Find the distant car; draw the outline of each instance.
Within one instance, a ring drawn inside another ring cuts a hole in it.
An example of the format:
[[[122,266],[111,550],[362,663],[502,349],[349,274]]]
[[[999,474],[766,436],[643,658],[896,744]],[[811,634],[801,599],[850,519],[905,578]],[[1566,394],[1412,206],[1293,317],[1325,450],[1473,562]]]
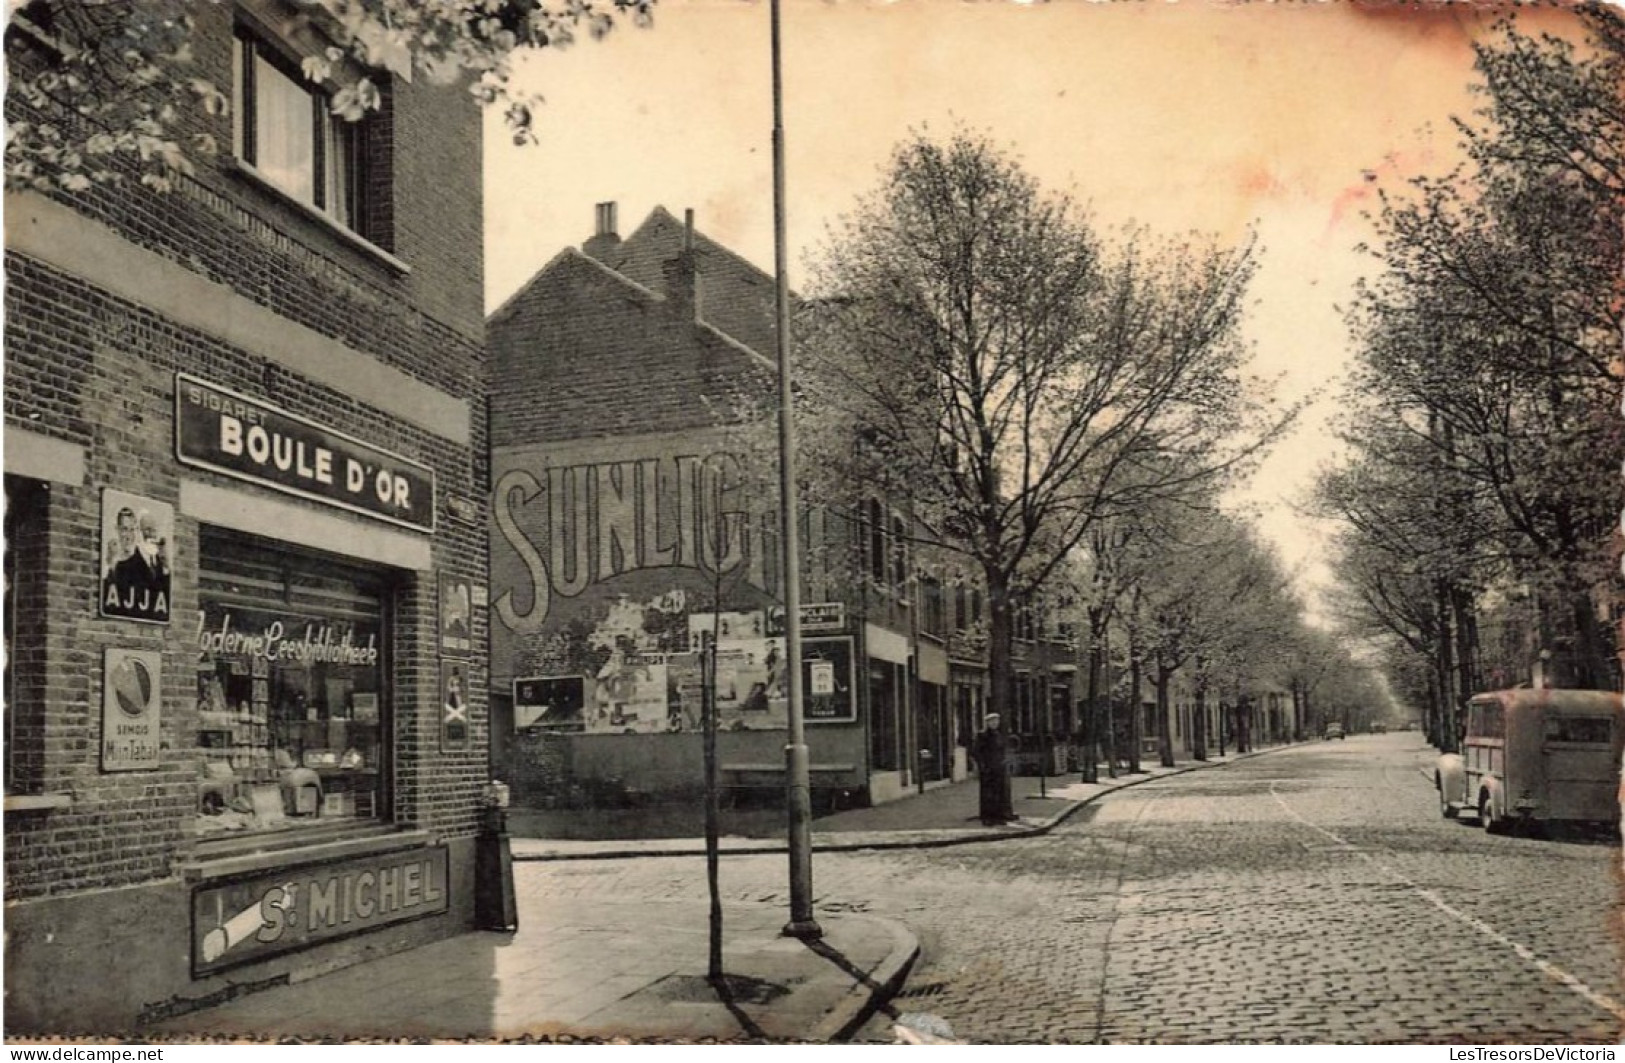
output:
[[[1403,730],[1408,731],[1418,731],[1420,728],[1419,722],[1413,720],[1411,721],[1407,721],[1403,726]]]
[[[1327,723],[1323,736],[1326,741],[1335,738],[1340,740],[1345,738],[1344,730],[1341,724],[1337,722]]]
[[[1379,722],[1373,722],[1370,728],[1370,732],[1373,734],[1385,734],[1387,729],[1385,723]]]

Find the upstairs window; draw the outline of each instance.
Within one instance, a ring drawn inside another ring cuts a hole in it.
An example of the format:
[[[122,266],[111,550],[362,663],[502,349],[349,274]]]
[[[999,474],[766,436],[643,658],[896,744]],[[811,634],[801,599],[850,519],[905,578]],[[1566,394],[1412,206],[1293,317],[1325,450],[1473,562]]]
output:
[[[331,114],[331,98],[323,88],[305,78],[297,63],[244,28],[238,28],[234,50],[234,147],[237,157],[274,188],[348,229],[357,228],[361,127]]]
[[[908,576],[908,552],[907,527],[902,517],[894,513],[891,518],[892,578],[895,590],[907,604]]]
[[[876,583],[883,583],[886,575],[886,553],[885,520],[882,504],[877,500],[871,499],[866,503],[867,559],[869,563],[869,574]]]
[[[930,576],[921,576],[920,580],[922,601],[921,629],[923,633],[940,638],[947,635],[946,600],[942,584],[937,578]]]

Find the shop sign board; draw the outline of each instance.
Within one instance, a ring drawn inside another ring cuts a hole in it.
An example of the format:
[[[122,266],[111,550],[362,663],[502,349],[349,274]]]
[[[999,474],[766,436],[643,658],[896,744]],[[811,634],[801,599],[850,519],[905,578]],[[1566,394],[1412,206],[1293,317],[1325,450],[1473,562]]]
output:
[[[270,871],[247,878],[198,886],[192,893],[191,959],[194,978],[266,958],[394,924],[446,912],[449,908],[448,849],[440,845],[344,861]]]
[[[843,631],[846,626],[845,602],[827,602],[803,603],[799,610],[801,632],[806,633],[831,633]],[[782,606],[769,607],[767,615],[768,631],[770,635],[784,634],[784,611]]]
[[[159,765],[161,697],[161,657],[160,652],[110,648],[104,651],[104,665],[101,764],[104,772],[157,769]]]
[[[436,522],[435,476],[430,468],[263,402],[179,372],[176,376],[176,444],[178,461],[403,526],[432,533]]]

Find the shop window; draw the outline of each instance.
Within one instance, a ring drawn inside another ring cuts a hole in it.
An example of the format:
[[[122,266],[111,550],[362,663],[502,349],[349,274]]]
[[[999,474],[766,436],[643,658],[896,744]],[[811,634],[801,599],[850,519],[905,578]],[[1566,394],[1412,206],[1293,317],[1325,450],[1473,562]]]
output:
[[[872,661],[870,665],[869,689],[870,745],[871,767],[875,770],[895,770],[900,766],[899,749],[898,709],[897,702],[901,684],[898,665],[882,661]]]
[[[40,786],[42,770],[45,668],[45,623],[47,607],[47,505],[50,489],[41,481],[9,475],[4,477],[5,497],[4,528],[4,784],[6,793],[34,793]]]
[[[387,683],[388,587],[383,574],[205,529],[201,538],[198,632],[196,749],[201,782],[197,820],[199,834],[302,829],[383,818],[385,814],[390,697]]]
[[[351,122],[333,114],[329,89],[306,78],[296,59],[247,27],[239,26],[234,43],[234,148],[236,156],[273,187],[338,224],[372,240],[378,235],[365,231],[362,192],[367,183],[365,142],[371,119]]]

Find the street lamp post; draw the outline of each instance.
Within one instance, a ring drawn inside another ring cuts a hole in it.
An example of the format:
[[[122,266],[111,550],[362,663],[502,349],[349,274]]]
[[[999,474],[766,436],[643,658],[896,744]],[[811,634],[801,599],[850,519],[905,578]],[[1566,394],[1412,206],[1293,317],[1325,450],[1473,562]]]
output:
[[[776,331],[780,400],[780,494],[788,711],[788,741],[786,746],[790,917],[783,934],[805,940],[816,940],[823,935],[812,911],[809,755],[805,739],[800,614],[800,558],[793,413],[787,245],[785,213],[785,174],[781,56],[781,0],[770,0],[773,117],[772,148],[776,290]]]

